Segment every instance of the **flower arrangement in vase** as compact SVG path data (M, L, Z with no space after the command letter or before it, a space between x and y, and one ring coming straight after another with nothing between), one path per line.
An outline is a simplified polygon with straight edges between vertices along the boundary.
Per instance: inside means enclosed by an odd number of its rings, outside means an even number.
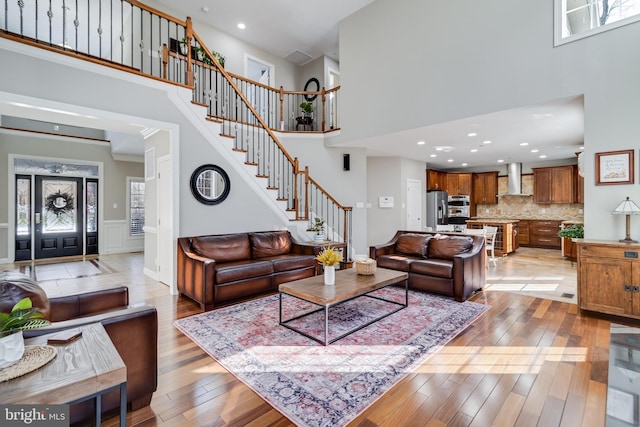
M326 246L320 253L316 258L324 267L324 285L335 285L335 266L339 264L341 259L341 254L336 250L330 246Z
M38 328L48 325L49 321L43 318L43 314L33 308L31 300L27 297L22 299L15 304L9 313L0 313L0 369L8 367L20 360L24 353L24 342L21 331Z

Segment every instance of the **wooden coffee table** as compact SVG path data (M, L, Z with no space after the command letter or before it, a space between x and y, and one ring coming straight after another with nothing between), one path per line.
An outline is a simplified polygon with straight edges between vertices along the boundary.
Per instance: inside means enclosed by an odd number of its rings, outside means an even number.
M325 345L330 344L402 309L408 307L408 274L400 271L378 268L373 276L358 275L355 269L349 269L336 271L335 284L330 286L325 285L323 276L319 275L308 278L285 283L279 285L279 324L294 331ZM359 297L372 298L391 303L399 307L364 324L360 325L333 339L329 340L329 308ZM296 320L324 310L325 335L323 341L304 332L294 327L290 323ZM285 294L319 306L320 308L283 321L282 301ZM371 295L371 292L403 281L405 282L405 301L401 303Z

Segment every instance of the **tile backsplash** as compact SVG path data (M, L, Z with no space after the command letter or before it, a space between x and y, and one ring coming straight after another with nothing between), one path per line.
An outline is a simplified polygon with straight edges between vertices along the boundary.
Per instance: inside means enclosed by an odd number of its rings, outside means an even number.
M534 204L532 196L515 196L505 195L508 190L508 182L506 176L498 177L498 194L503 194L498 199L498 204L478 204L476 216L480 218L523 219L545 219L583 221L583 204ZM533 194L533 175L522 175L521 180L522 194Z

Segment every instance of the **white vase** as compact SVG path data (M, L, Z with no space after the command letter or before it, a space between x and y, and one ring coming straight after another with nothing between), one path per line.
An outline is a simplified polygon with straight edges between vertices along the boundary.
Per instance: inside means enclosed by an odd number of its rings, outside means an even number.
M335 266L324 266L324 284L327 285L334 285L335 283Z
M313 239L316 242L323 242L324 240L324 235L322 234L316 233L318 234L314 234Z
M6 368L14 364L20 360L24 353L24 341L22 331L20 331L4 337L0 338L0 369Z

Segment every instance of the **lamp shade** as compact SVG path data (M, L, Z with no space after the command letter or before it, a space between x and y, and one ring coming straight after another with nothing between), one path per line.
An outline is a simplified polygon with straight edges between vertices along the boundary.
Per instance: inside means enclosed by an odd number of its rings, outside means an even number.
M626 199L621 202L611 213L613 214L626 215L640 215L640 208L632 201L627 196Z

